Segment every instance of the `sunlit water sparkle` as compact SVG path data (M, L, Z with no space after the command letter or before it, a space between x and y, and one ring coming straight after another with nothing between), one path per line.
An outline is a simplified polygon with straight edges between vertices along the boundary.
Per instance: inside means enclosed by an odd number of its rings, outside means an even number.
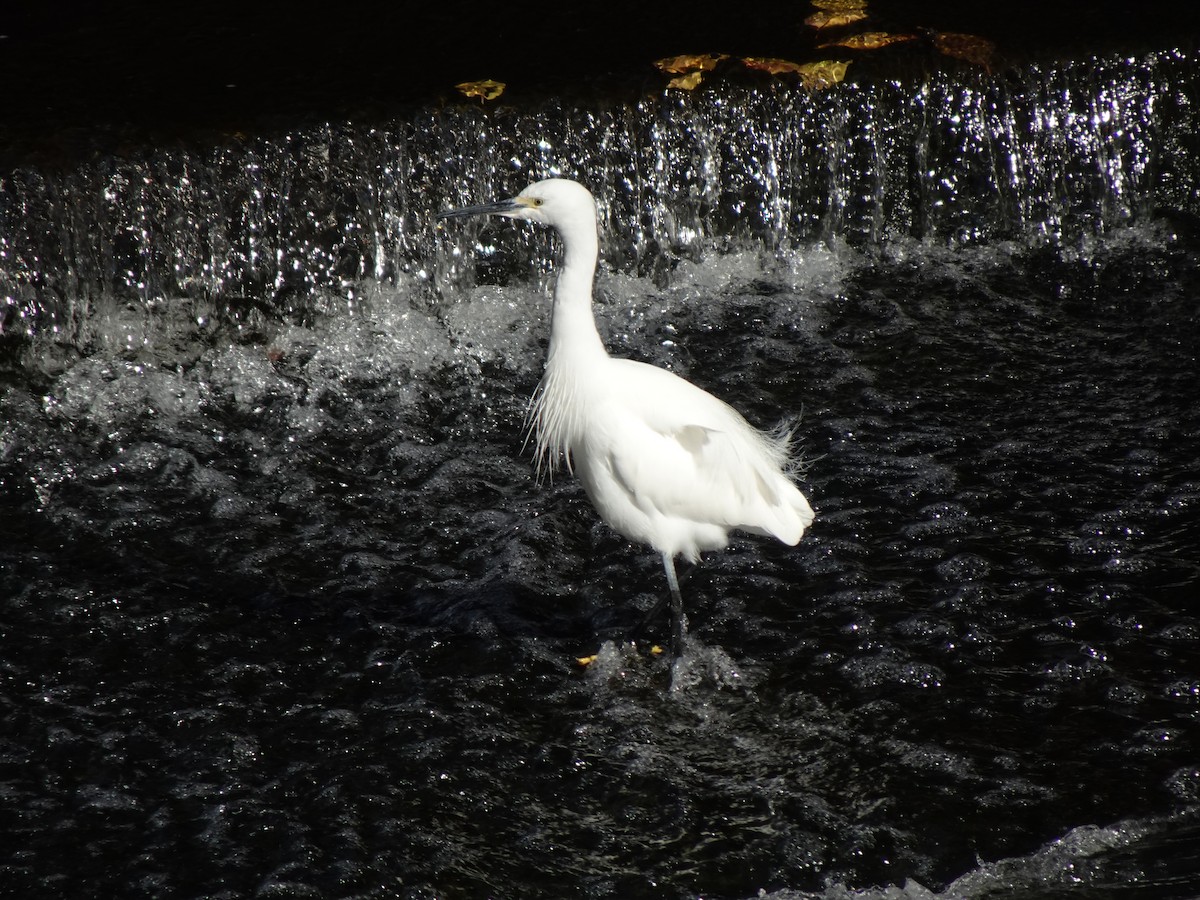
M1194 158L1151 177L1166 139L1144 119L1123 160L1098 168L1099 202L1014 187L1015 217L970 210L962 171L939 172L913 190L946 190L940 202L881 212L859 203L879 168L848 164L838 211L796 212L811 199L764 186L757 212L790 210L787 240L763 240L756 220L721 231L740 187L713 180L700 195L658 185L643 218L612 198L596 314L612 350L667 366L731 401L764 427L793 417L818 523L796 549L746 537L686 576L692 643L677 666L605 643L636 622L662 587L658 560L608 533L569 477L536 485L520 425L542 363L550 245L521 229L484 228L464 241L420 227L448 192L473 201L518 185L467 181L393 148L314 197L261 218L242 198L242 161L226 195L209 186L205 210L121 247L94 248L33 280L4 269L28 313L28 335L10 343L0 400L0 662L7 883L27 896L110 893L164 896L505 896L906 897L1195 896L1200 889L1199 618L1200 411L1194 234L1147 208L1146 195L1195 178ZM610 127L615 115L546 111L538 126L610 122L601 183L666 171ZM262 259L302 257L295 286L276 269L229 268L239 252L212 243L232 204L261 237L242 243ZM368 169L407 198L365 231L310 215L371 193ZM1108 94L1143 98L1167 56L1089 75L1104 109L1126 109ZM85 191L65 210L102 244L107 218L147 207ZM995 161L1023 170L1055 140L1078 166L1090 131L1072 119L1078 140L1048 132ZM658 112L664 137L710 145L683 100ZM985 102L947 80L903 101L944 111ZM694 171L782 173L712 143ZM1080 73L1026 73L1044 119ZM225 293L154 281L169 256ZM494 143L531 171L522 124ZM761 149L799 139L744 116ZM187 173L189 190L224 177L209 158ZM335 223L306 245L283 221ZM332 163L304 152L291 159L316 174ZM3 235L11 248L38 230L29 222ZM387 251L347 252L350 232ZM31 198L63 190L49 177ZM96 168L65 176L101 183ZM947 155L979 161L966 143ZM573 657L601 650L586 671Z

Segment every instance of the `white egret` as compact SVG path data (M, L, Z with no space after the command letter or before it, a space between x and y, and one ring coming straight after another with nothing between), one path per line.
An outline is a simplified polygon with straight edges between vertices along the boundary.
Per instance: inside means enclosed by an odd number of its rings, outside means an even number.
M609 356L597 331L592 309L592 288L598 257L598 227L594 198L584 186L566 179L549 179L531 185L514 198L483 205L445 211L438 218L493 214L552 226L559 232L565 249L554 292L550 339L544 374L532 402L530 419L539 469L554 467L560 459L576 474L601 519L625 538L649 545L661 554L670 593L673 653L681 654L684 631L683 604L674 564L676 555L697 562L702 551L725 548L733 528L774 537L794 546L813 519L813 509L788 475L788 436L769 436L754 428L732 407L669 371L637 361Z

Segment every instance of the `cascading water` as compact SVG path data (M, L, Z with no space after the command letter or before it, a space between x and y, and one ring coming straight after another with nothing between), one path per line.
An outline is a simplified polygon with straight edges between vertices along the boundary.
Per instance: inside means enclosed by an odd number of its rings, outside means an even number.
M1200 585L1195 220L1200 204L1196 57L1181 51L1007 72L852 84L821 92L737 85L621 103L501 111L449 107L386 123L348 123L93 159L61 172L23 166L0 184L0 621L5 880L21 896L91 894L174 896L596 896L1192 897L1200 893L1200 622L1194 603ZM586 672L571 660L634 624L662 587L657 560L600 527L570 478L536 486L519 438L523 409L540 373L554 245L539 231L490 222L439 232L437 210L508 195L546 175L579 177L600 199L604 254L596 313L610 349L676 369L765 425L794 415L818 522L797 549L746 538L693 571L685 586L695 643L675 669L608 644Z
M856 85L812 95L789 87L734 89L694 99L685 93L649 98L634 106L587 110L550 106L500 117L472 107L441 110L373 129L345 123L203 149L173 148L124 159L105 158L53 179L35 170L18 170L5 179L1 202L0 297L7 306L6 332L54 329L86 344L92 307L136 303L149 310L185 299L237 316L263 305L301 317L323 296L351 297L369 283L413 275L440 283L462 277L462 247L447 259L446 239L433 228L432 213L447 205L510 192L539 177L563 175L585 179L601 200L606 257L616 270L650 272L734 239L771 249L823 239L878 242L898 236L973 241L1044 234L1054 242L1103 231L1157 207L1193 212L1197 185L1189 166L1196 127L1194 61L1183 53L1161 53L1140 60L1112 59L993 78L927 77L923 82ZM528 254L546 242L520 233L500 236L509 273L528 270Z

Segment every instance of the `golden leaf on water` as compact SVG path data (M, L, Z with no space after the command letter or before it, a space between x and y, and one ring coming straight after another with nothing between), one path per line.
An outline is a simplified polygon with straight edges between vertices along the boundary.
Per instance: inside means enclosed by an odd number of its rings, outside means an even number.
M690 54L666 58L655 61L654 65L661 71L673 74L681 74L696 71L710 71L721 61L728 58L728 54Z
M867 0L811 0L811 5L818 9L834 12L842 12L865 9L867 5Z
M805 24L816 29L834 28L850 24L865 19L868 15L861 9L850 9L843 11L820 11L811 15L804 20Z
M849 63L831 60L820 61L801 64L781 59L749 57L741 61L749 68L775 75L791 74L799 76L802 84L809 90L817 90L831 86L843 80Z
M833 86L843 80L849 63L844 61L826 60L822 61L807 63L800 67L801 82L810 90L819 90Z
M942 53L980 66L990 71L995 61L996 47L992 42L974 35L954 33L939 33L934 36L934 45Z
M488 79L474 82L466 82L455 85L456 89L468 97L476 97L486 100L494 100L502 94L507 85L496 81Z
M687 90L693 90L700 84L703 78L703 72L699 70L695 70L685 74L679 75L673 78L668 82L667 87L676 89Z
M896 43L914 41L917 35L907 34L892 34L885 32L865 32L835 41L820 44L819 48L842 47L853 49L865 49L869 50L878 49Z
M748 57L741 60L746 67L756 70L766 72L773 75L786 74L799 74L802 68L800 64L781 59L771 58Z

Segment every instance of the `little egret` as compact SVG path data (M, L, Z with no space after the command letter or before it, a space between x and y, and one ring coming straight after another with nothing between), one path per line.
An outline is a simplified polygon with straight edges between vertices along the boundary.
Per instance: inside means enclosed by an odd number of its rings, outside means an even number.
M769 436L754 428L732 407L669 371L636 361L609 356L597 331L592 309L592 289L599 247L596 207L590 191L572 180L548 179L531 185L512 199L442 212L439 218L492 214L549 225L559 232L565 249L554 292L550 339L544 374L531 405L530 419L539 470L553 468L561 458L577 476L601 519L623 537L648 545L660 552L670 593L673 653L681 654L684 631L683 603L673 562L678 554L695 563L703 551L725 548L733 528L770 536L794 546L813 519L812 507L788 476L788 436Z

